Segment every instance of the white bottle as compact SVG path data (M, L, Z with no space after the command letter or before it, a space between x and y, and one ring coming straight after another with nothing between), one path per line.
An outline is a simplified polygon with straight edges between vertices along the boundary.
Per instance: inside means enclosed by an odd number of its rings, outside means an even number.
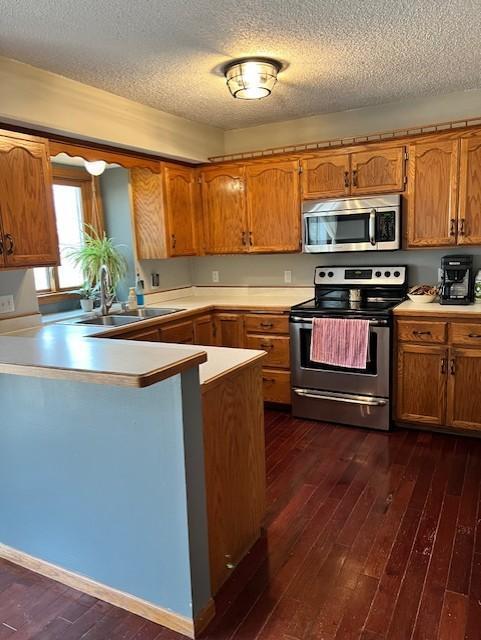
M129 289L128 301L128 305L130 310L134 310L138 308L136 292L134 286Z
M475 303L480 304L481 304L481 268L477 273L475 279L474 296L475 294Z

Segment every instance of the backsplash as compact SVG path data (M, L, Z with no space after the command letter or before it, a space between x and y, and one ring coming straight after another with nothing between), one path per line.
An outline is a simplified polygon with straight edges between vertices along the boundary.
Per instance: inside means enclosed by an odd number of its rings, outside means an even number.
M33 270L16 270L12 271L2 271L0 278L0 295L14 295L15 312L11 314L0 314L0 321L8 318L38 313L38 307L33 274Z
M473 254L476 271L481 268L481 250L477 247L469 249L459 248L449 248L430 250L418 250L387 252L366 252L327 254L297 254L249 255L199 257L191 259L191 279L193 285L202 286L308 286L312 284L315 265L334 265L392 265L399 264L408 266L409 282L412 285L424 282L434 284L438 283L438 270L442 256L450 254ZM292 282L289 284L284 282L284 271L291 271ZM219 283L212 282L212 271L217 271L219 275Z

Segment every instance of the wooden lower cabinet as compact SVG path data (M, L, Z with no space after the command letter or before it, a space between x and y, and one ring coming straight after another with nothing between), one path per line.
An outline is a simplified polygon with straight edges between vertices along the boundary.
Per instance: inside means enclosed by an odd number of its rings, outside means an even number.
M435 318L429 319L425 317L398 321L396 325L398 339L396 389L396 420L401 423L422 425L470 432L477 431L481 434L481 348L477 347L481 339L481 322L465 322L453 320L449 318ZM414 330L421 330L421 335L415 334L416 342L403 342ZM431 344L435 341L445 344Z
M212 346L216 346L216 327L213 315L209 314L194 319L194 344L199 345Z
M125 339L140 341L157 342L161 340L159 327L152 328L146 329L122 336Z
M443 425L445 420L447 348L439 346L412 344L400 344L398 352L398 362L397 415L398 419L406 422L437 425Z
M212 592L215 593L259 536L265 508L265 456L263 410L263 400L261 390L261 364L255 364L250 367L225 376L217 383L208 386L202 397L203 405L204 443L210 563Z
M285 369L289 369L289 337L285 336L254 334L247 334L246 339L246 348L260 350L265 350L268 354L265 362L266 366Z
M194 326L192 320L185 320L163 326L160 327L160 338L162 342L193 344L194 342Z
M218 346L238 348L244 348L244 330L243 317L241 314L231 313L217 313L215 318L216 324L216 343Z
M448 388L447 421L450 426L462 429L481 431L481 349L459 348L452 348L450 352Z

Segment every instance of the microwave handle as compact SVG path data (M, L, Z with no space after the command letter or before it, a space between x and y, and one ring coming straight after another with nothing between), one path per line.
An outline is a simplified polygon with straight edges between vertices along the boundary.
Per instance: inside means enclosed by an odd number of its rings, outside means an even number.
M376 246L376 209L372 208L370 212L369 219L369 239L372 246Z

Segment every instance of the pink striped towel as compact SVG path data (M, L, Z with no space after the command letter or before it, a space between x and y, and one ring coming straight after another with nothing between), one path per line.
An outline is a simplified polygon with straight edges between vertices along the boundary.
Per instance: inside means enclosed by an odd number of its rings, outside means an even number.
M310 357L313 362L348 368L366 369L369 355L369 320L357 319L327 318L314 318L312 325L311 352Z

